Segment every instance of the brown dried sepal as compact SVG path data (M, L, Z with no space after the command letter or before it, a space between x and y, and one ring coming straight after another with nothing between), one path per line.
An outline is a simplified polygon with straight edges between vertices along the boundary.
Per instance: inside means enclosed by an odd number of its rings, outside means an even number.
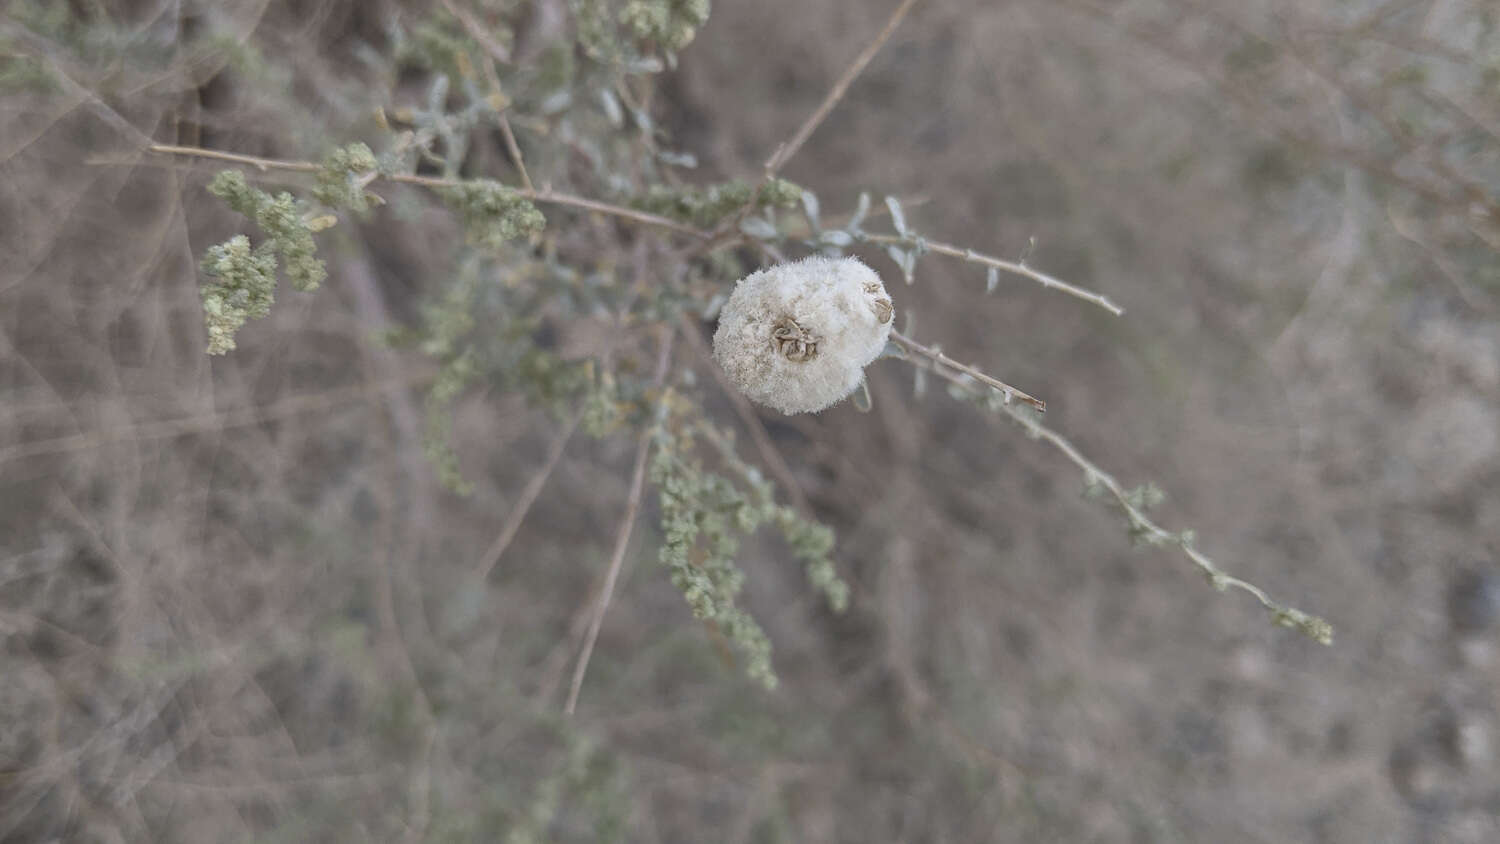
M879 324L888 324L893 317L894 309L892 301L885 297L878 297L873 303ZM867 283L864 287L864 291L869 294L876 294L882 291L880 285L873 283Z
M792 317L783 317L774 327L772 333L772 341L778 353L793 362L806 362L812 360L817 354L818 338L809 330L802 327Z

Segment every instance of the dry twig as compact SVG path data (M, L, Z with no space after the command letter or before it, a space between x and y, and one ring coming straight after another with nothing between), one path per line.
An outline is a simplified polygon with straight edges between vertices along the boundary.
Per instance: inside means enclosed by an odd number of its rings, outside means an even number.
M1124 310L1104 296L1061 280L1027 266L1024 261L1009 261L945 243L923 239L920 244L928 251L991 267L1034 280L1049 289L1054 289L1099 306L1117 316L1123 314ZM886 245L899 245L909 243L910 238L898 236L866 234L862 238L868 242Z
M738 231L739 224L757 207L760 196L765 187L799 150L842 98L850 86L893 34L917 0L903 0L887 20L883 28L837 79L817 108L808 116L789 140L779 144L764 166L763 177L750 198L740 211L715 233L714 241Z
M707 239L710 234L665 217L570 194L556 192L548 188L540 189L524 187L515 189L517 194L531 201L570 207L591 211L669 230L701 239ZM322 169L322 165L314 162L264 158L196 147L152 143L145 148L149 152L217 160L250 166L262 171L275 170L312 173ZM378 179L390 182L418 185L431 188L448 188L462 186L466 180L460 180L399 173L378 175Z
M1126 517L1133 535L1152 544L1177 546L1220 592L1234 587L1250 594L1270 613L1274 623L1297 630L1325 645L1332 644L1333 627L1324 619L1275 601L1260 587L1228 574L1194 546L1192 531L1173 533L1156 524L1138 507L1118 481L1087 458L1068 440L1010 402L1004 402L998 408L1036 439L1046 441L1084 472L1089 484L1107 491ZM967 391L976 390L975 382L965 377L970 372L949 370L933 358L928 360L913 360L914 365L924 365L928 370Z
M569 419L558 433L550 445L543 464L529 480L523 489L519 499L512 508L502 528L475 568L475 581L482 584L488 577L516 535L541 491L552 474L565 448L582 418L583 412L581 407Z
M916 4L917 0L904 0L893 12L880 32L851 63L830 89L822 102L797 130L790 140L780 145L765 166L767 179L773 176L796 154L845 94L850 86L894 33L904 18Z
M939 374L951 375L950 369L967 375L999 391L1004 396L1007 407L1014 398L1042 412L1046 411L1046 403L998 380L973 367L953 360L936 348L925 346L909 338L897 331L891 330L890 339L905 350L924 356L934 363L933 370Z
M564 708L565 714L572 715L575 710L581 687L602 622L609 605L626 552L643 494L648 454L655 431L653 425L648 424L643 429L639 437L625 510L617 531L615 544L607 570L606 578L598 598L572 679L569 695ZM652 383L659 388L665 381L669 365L675 332L669 331L662 342Z

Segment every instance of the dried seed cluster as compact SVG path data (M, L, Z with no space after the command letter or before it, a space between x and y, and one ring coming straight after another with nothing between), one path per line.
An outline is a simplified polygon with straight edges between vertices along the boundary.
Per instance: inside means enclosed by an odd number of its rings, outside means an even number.
M823 410L848 396L860 384L864 368L885 349L895 309L877 273L854 258L816 255L755 272L738 282L723 310L714 340L715 357L738 389L752 399L789 415Z

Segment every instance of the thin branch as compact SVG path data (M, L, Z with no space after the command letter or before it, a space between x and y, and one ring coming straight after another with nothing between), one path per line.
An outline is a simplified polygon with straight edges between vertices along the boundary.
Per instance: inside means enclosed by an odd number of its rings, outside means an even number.
M271 159L206 148L152 143L145 148L151 152L217 160L252 166L261 171L278 170L304 172L316 172L321 169L320 165L314 162Z
M620 521L604 584L590 620L581 653L576 664L564 713L570 716L574 713L584 677L621 568L643 493L646 465L652 438L652 432L649 427L639 436L625 512Z
M883 28L838 78L821 103L805 120L790 139L779 144L764 166L762 177L749 199L734 216L726 220L713 234L712 241L716 243L728 235L737 233L739 225L755 209L766 186L805 143L845 94L850 86L894 32L917 0L903 0L890 17Z
M442 7L458 20L468 34L496 61L507 65L511 63L510 51L497 41L472 11L453 0L441 0Z
M975 368L951 359L936 348L925 346L909 338L897 331L891 330L890 339L905 350L924 356L935 364L934 369L939 375L955 371L967 375L999 391L1004 398L1006 405L1010 406L1012 399L1021 401L1042 412L1046 412L1046 403L992 377Z
M700 239L709 239L709 233L664 217L573 195L556 193L547 188L542 190L521 190L517 192L532 201L568 206L592 211L666 229Z
M1059 291L1099 306L1117 316L1124 314L1124 309L1114 303L1105 296L1069 283L1031 268L1022 261L1009 261L945 243L922 239L921 244L928 251L991 267L1034 280L1046 288ZM868 242L885 245L909 245L912 238L893 235L863 234L862 239Z
M1275 601L1262 588L1228 574L1194 546L1191 532L1172 533L1159 526L1131 501L1130 494L1110 475L1087 458L1068 440L1013 404L1008 402L997 407L1035 438L1049 443L1083 471L1090 485L1106 490L1126 517L1134 536L1152 544L1176 546L1209 580L1218 591L1236 588L1253 596L1272 616L1273 623L1296 630L1325 645L1332 644L1333 627L1324 619ZM958 373L945 369L934 362L913 360L914 365L923 365L931 372L968 391L975 391L975 384Z
M502 83L492 61L481 61L481 66L484 77L490 88L490 103L497 113L498 122L508 154L517 170L523 187L529 191L534 191L534 186L530 178L506 112L510 102L503 92ZM459 20L469 35L482 45L491 58L502 64L510 64L510 52L497 42L472 12L454 0L442 0L443 7Z
M617 530L616 539L607 571L572 679L569 695L563 712L570 716L574 713L581 688L602 623L610 602L621 569L643 494L647 460L656 426L647 424L640 433L625 511ZM652 383L659 388L665 381L669 365L675 332L669 331L662 342Z
M515 189L517 194L532 201L583 209L673 231L700 239L708 239L710 234L662 216L569 194L556 192L546 188L540 190L524 187ZM323 168L315 162L264 158L203 148L153 143L146 147L149 152L224 161L254 167L260 171L275 170L301 172L317 172ZM468 180L422 176L414 174L397 173L393 174L379 174L376 178L389 182L411 184L432 188L450 188L465 185Z
M766 174L768 178L775 175L800 149L845 94L847 90L895 31L918 0L904 0L890 16L882 30L853 61L835 83L816 110L806 119L789 141L781 145L766 164Z
M535 189L524 162L524 158L518 145L507 116L502 112L499 116L499 125L508 151L518 171L523 187L527 191L535 193Z
M530 510L555 468L582 417L583 412L581 408L575 412L558 433L550 445L543 464L529 480L522 491L519 499L512 508L501 530L475 568L475 580L480 584L484 583L519 530Z

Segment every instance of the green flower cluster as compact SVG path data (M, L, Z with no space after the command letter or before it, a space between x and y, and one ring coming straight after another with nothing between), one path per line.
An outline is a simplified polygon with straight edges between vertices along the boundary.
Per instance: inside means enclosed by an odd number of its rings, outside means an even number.
M223 354L235 348L235 333L249 319L266 317L274 298L278 253L285 264L286 275L297 289L306 292L315 290L327 276L323 262L317 258L313 232L335 222L332 216L309 219L309 208L286 191L275 196L249 185L241 171L225 169L212 180L207 190L256 223L267 238L252 250L248 238L241 234L210 248L199 266L211 280L200 287L209 342L208 354Z
M1324 645L1331 645L1333 638L1333 626L1323 619L1292 607L1278 607L1272 611L1272 622L1280 626L1296 630Z
M755 197L756 209L795 207L800 201L803 191L801 187L787 180L776 178L767 182L756 197L755 187L743 181L735 180L705 187L654 185L630 203L635 208L668 217L702 228L711 228L738 211Z
M706 23L710 13L710 0L630 0L621 11L619 17L620 23L637 39L654 42L673 52L683 49L693 40L698 29Z
M284 260L287 277L298 290L308 292L316 289L326 277L326 267L317 257L312 228L306 218L307 206L285 191L275 196L248 184L243 173L237 170L227 170L217 174L208 187L209 192L223 200L232 208L255 222L267 238L267 245Z
M804 562L808 582L827 597L830 608L841 613L848 607L849 587L838 575L830 556L835 540L832 529L820 523L803 518L791 507L779 506L772 519L796 557Z
M563 735L567 745L566 754L559 767L538 782L530 803L523 812L515 813L504 840L506 844L530 844L556 840L547 834L566 805L575 823L592 819L595 841L619 840L624 808L621 804L621 772L615 758L593 742L575 733L568 732ZM494 830L476 830L466 840L489 837Z
M498 249L505 243L538 233L545 227L546 219L533 203L517 191L492 180L478 179L443 189L443 195L460 216L470 241L488 249Z
M578 42L592 59L609 64L616 64L635 54L637 49L649 50L654 44L670 54L679 51L692 42L697 32L706 22L710 13L710 0L629 0L614 14L608 0L571 0ZM640 43L634 46L624 42L625 37Z
M768 522L776 525L797 557L805 562L809 581L826 596L835 612L847 608L849 588L838 576L829 557L834 539L831 529L802 518L791 508L775 504L772 485L734 455L726 439L715 431L707 430L726 461L747 480L748 491L724 476L705 469L693 455L694 438L691 432L659 433L650 476L659 493L663 542L659 559L669 569L671 582L682 592L695 618L711 622L747 656L746 674L772 689L778 683L771 666L771 643L757 622L735 603L746 576L733 560L742 538Z
M326 157L317 175L313 194L321 202L331 208L364 212L369 206L369 196L363 189L378 173L379 161L367 145L357 142L336 149Z
M440 368L427 395L424 432L422 439L423 450L443 486L460 495L468 495L473 487L460 470L458 458L451 445L453 405L466 388L481 375L473 350L466 340L475 327L473 301L478 285L478 276L469 272L459 275L459 281L435 303L425 308L426 336L420 347L424 353L440 362Z
M471 354L461 354L441 367L427 396L425 425L422 440L423 449L443 486L462 497L472 493L473 483L463 476L458 458L451 445L453 416L452 411L453 404L469 385L479 377L479 370Z
M742 536L750 532L770 514L761 511L725 477L706 471L683 453L680 441L666 435L660 437L651 468L651 480L659 491L663 540L659 559L669 569L671 582L682 592L695 618L712 623L746 655L746 673L769 689L778 685L771 667L771 643L757 621L734 603L746 576L733 560Z
M252 251L248 237L237 235L224 243L210 247L201 263L201 270L213 280L200 288L209 342L207 352L214 355L224 354L235 348L235 333L249 318L265 318L273 301L276 282L276 260L268 243Z

